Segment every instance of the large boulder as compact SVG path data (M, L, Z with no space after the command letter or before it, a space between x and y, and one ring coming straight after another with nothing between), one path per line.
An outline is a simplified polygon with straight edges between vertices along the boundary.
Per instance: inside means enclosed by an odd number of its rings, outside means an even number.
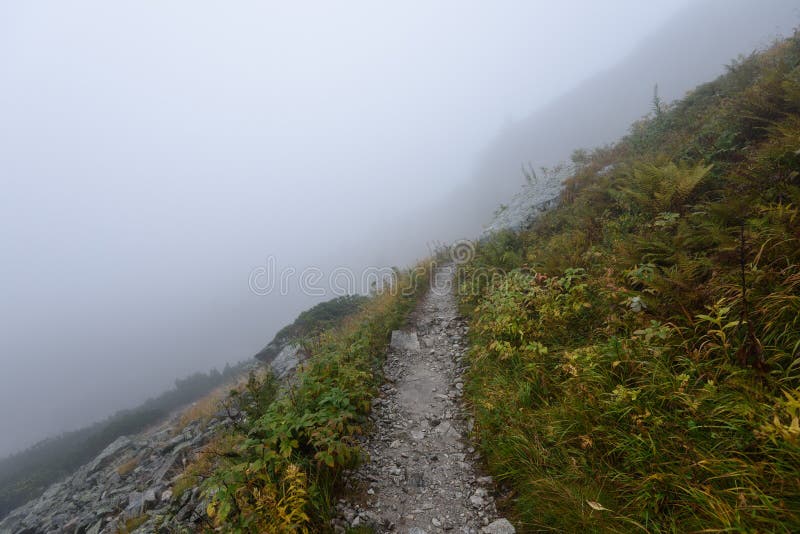
M266 346L253 357L265 363L269 363L275 359L278 355L289 343L289 338L277 337Z
M544 180L527 182L510 200L508 204L501 207L495 214L490 224L484 228L484 237L503 230L520 230L529 226L543 213L557 206L561 189L561 184L572 172L572 167L566 167L548 172Z

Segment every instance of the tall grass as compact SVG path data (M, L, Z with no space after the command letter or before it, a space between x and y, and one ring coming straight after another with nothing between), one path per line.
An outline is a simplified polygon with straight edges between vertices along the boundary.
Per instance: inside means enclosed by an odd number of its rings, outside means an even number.
M636 124L620 144L583 155L575 175L566 182L560 205L519 234L502 233L481 244L473 261L459 269L463 310L471 317L471 364L466 391L476 418L476 435L495 476L510 487L513 511L523 528L539 531L658 532L800 532L800 173L800 38L794 37L732 66L725 76L700 88L662 113Z

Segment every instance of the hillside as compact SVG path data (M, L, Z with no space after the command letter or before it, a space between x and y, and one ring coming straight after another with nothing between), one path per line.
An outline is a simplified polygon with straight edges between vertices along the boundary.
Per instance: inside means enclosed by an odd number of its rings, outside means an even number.
M200 399L214 389L244 373L250 363L244 363L233 366L226 366L222 372L213 370L208 373L197 373L175 381L175 387L151 399L132 409L122 410L101 421L85 427L45 439L24 450L0 460L0 520L13 509L42 494L49 485L65 477L93 458L105 448L120 437L137 433L168 418L172 412Z
M530 214L499 211L494 233L437 252L365 296L336 298L304 312L257 355L277 372L255 375L180 418L131 439L121 438L39 499L12 513L0 529L16 534L71 525L74 532L169 532L184 529L229 532L434 532L457 531L488 534L523 532L800 532L800 32L762 52L733 62L723 75L671 105L653 97L651 115L631 125L629 134L611 146L573 152L571 163L530 179L516 207L529 205ZM303 346L303 361L285 375L273 365L285 348ZM553 177L565 178L554 199L544 203L536 184L551 187Z
M596 73L555 100L525 116L507 124L486 149L474 173L473 181L486 198L492 198L499 204L513 192L514 182L497 178L520 176L520 165L530 163L536 166L553 166L567 159L575 148L601 146L615 141L625 134L629 125L648 110L656 87L660 98L667 103L685 97L686 92L724 72L726 66L739 55L770 46L771 40L781 35L790 35L792 29L800 20L796 4L790 0L767 0L760 2L745 0L704 0L689 3L669 21L642 42L625 58L605 71ZM715 38L704 43L704 37L712 33Z
M259 360L267 363L273 360L287 344L309 341L322 332L339 324L349 316L357 312L367 299L363 296L357 295L348 295L334 298L320 303L300 313L294 321L277 332L269 344L257 353L254 357Z
M220 464L205 486L213 497L209 512L216 523L244 531L293 529L319 531L333 523L339 531L355 526L387 531L398 524L440 530L450 524L446 512L478 508L490 494L522 531L795 531L800 525L800 456L798 347L800 228L797 213L800 191L800 39L796 35L766 51L733 63L726 74L670 106L654 98L652 116L634 124L629 135L613 146L573 154L572 169L554 206L521 231L502 230L478 242L471 259L452 251L459 265L458 295L469 324L470 351L463 362L451 352L465 374L462 391L474 418L475 457L464 456L463 473L473 472L470 462L483 457L497 485L455 492L456 504L435 506L437 453L423 460L420 455L447 415L411 413L405 396L392 393L405 385L396 353L382 363L389 334L411 310L417 292L376 295L344 325L320 336L294 387L245 428L231 460ZM435 354L419 362L424 349L414 346L403 365L422 365L434 370L445 361ZM439 269L432 265L407 273L404 284L427 279ZM514 532L509 524L495 525L484 515L483 532ZM437 315L423 316L424 305L409 321L415 325L443 320ZM388 524L385 510L408 510ZM345 509L333 510L337 497L349 494ZM461 391L457 372L446 391ZM402 490L379 482L388 473ZM456 334L446 334L446 343L458 344ZM418 508L404 509L408 497Z
M800 210L800 38L796 35L764 52L733 63L725 75L696 89L671 107L654 100L651 117L634 124L628 136L612 146L573 154L574 174L566 180L557 205L521 232L500 232L478 244L476 256L461 268L459 291L465 313L471 318L471 366L465 390L476 417L476 434L491 471L508 491L507 504L523 527L533 530L580 531L797 531L800 527Z

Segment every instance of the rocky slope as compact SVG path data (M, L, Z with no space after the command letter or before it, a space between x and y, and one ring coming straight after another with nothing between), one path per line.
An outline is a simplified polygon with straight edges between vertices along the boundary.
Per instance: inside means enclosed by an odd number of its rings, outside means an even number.
M381 390L381 396L374 400L373 431L363 445L371 460L350 475L347 485L354 491L338 503L339 517L332 524L337 531L344 532L347 527L368 526L379 532L397 531L418 534L447 531L475 533L511 534L515 529L506 519L498 518L492 494L492 478L479 474L480 457L466 437L471 425L461 406L463 359L466 349L466 325L459 319L452 289L454 268L451 264L437 270L432 288L413 317L413 329L394 333L385 366L386 383Z
M212 437L234 422L229 412L221 410L208 420L200 418L186 422L186 414L178 413L158 426L138 435L122 437L113 442L96 457L61 482L54 484L40 497L15 510L0 522L0 534L108 534L117 532L164 533L197 532L207 524L206 509L199 487L183 484L176 486L186 465L196 458ZM286 378L305 355L294 346L286 346L271 363L272 371L278 378Z
M176 532L193 530L196 523L203 521L204 507L197 488L191 488L178 496L173 490L173 485L185 465L226 422L221 418L213 418L206 425L197 420L179 430L181 416L178 415L153 430L134 437L121 437L111 444L91 462L83 466L68 478L51 486L42 496L17 509L0 523L0 534L32 534L36 533L95 534L117 532L128 522L142 521L139 530L143 532Z

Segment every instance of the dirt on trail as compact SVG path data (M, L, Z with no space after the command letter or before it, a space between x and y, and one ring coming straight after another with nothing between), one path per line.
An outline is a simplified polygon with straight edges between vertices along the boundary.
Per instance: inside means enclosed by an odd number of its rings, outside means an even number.
M384 368L386 380L372 412L374 428L363 444L370 460L348 475L347 486L352 492L337 504L338 516L332 523L334 530L342 532L351 527L366 527L378 532L399 532L413 534L440 532L511 534L515 529L506 519L498 518L492 493L493 485L491 477L481 475L478 466L481 457L467 439L472 424L461 405L467 326L459 317L453 287L455 267L450 264L436 268L431 288L411 317L410 328L394 332Z

